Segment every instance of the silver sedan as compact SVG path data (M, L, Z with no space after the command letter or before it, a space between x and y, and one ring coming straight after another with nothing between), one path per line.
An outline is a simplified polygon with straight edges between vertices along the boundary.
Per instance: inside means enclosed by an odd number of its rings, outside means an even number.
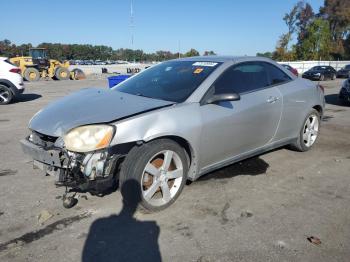
M30 155L34 160L34 164L48 173L57 177L56 184L71 188L70 192L85 191L103 194L119 185L125 202L134 204L150 212L164 209L173 203L181 192L187 180L195 180L206 173L275 148L288 145L297 151L308 151L314 144L319 134L320 122L324 109L324 96L322 87L304 79L298 78L272 60L255 57L222 57L215 56L188 58L168 61L151 67L110 89L102 88L92 88L84 89L57 101L38 112L29 123L30 135L21 141L24 152ZM73 193L64 194L65 207L70 207L76 202Z

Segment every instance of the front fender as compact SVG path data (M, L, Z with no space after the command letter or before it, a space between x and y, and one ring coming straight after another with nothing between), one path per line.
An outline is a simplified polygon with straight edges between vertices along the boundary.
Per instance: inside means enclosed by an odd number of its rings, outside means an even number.
M190 103L186 104L180 104L139 115L114 123L117 129L116 134L111 143L113 145L135 142L146 142L163 137L178 137L186 141L191 149L192 153L192 161L189 175L190 179L196 175L198 171L199 156L199 148L201 129L201 119L199 111L199 103Z

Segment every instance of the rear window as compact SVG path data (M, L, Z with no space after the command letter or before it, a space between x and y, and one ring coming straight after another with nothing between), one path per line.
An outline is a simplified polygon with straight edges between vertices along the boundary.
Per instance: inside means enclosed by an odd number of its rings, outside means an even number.
M318 71L322 71L326 70L327 67L325 66L316 66L312 68L311 69L311 70Z

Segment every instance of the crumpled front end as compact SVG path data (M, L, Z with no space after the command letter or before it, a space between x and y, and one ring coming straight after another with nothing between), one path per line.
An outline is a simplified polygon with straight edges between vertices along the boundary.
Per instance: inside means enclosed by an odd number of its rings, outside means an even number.
M25 139L21 140L21 144L23 151L33 159L34 166L41 169L47 174L55 176L57 186L65 186L71 188L75 191L88 191L93 193L100 194L114 186L116 181L115 170L119 160L122 156L108 148L88 153L78 153L67 151L64 147L64 143L62 138L49 136L34 131Z

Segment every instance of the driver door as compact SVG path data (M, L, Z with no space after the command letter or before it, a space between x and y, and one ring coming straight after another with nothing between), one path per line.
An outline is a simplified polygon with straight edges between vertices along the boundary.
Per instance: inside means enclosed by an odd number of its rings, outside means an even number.
M203 104L200 108L203 126L201 137L201 163L202 171L214 165L239 155L253 150L263 146L273 139L277 129L282 109L282 101L280 93L277 87L271 86L266 67L263 63L257 62L247 62L232 66L227 70L218 78L209 91L205 99L214 94L233 93L237 93L241 96L239 101L232 101L220 102L213 104Z

